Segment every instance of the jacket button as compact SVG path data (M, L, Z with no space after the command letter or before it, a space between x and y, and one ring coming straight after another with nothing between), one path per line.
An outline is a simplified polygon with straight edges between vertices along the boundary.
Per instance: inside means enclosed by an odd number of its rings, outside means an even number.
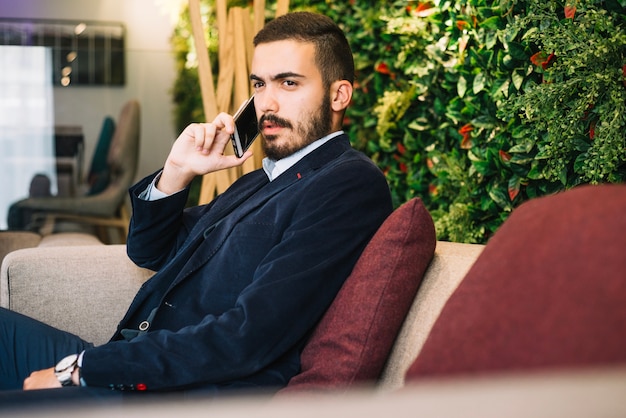
M144 321L140 323L139 328L140 331L145 331L149 329L150 323L148 321Z

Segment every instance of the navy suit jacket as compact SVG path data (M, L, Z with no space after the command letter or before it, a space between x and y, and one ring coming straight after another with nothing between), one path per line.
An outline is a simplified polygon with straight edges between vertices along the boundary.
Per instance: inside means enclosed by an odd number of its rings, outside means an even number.
M223 388L261 386L282 387L299 371L301 350L309 334L333 300L369 240L392 209L388 186L382 173L367 157L351 148L347 136L341 135L315 150L270 183L262 169L242 177L208 205L185 209L188 191L155 201L146 201L137 197L155 177L151 175L130 189L133 211L127 246L130 258L137 264L158 272L141 287L110 343L85 351L81 376L90 385L126 389L159 389ZM136 329L150 317L148 331L126 342L120 333L122 329Z

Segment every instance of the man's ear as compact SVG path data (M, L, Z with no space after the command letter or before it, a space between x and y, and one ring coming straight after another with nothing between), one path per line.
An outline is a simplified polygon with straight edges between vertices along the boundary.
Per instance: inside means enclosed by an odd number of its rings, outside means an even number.
M353 90L353 86L349 81L345 80L338 80L331 84L331 89L330 93L331 99L331 107L333 111L340 112L345 110L349 105L351 101Z

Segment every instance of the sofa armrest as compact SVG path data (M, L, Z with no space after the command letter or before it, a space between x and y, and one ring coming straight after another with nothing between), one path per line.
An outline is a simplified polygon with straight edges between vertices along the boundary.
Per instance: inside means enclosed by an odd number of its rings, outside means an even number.
M384 390L394 390L404 385L404 376L407 370L419 353L435 322L448 299L458 286L484 248L482 244L469 244L438 241L436 247L434 256L425 274L417 294L397 337L379 383L380 388Z
M73 333L97 345L106 342L111 336L141 284L154 273L138 267L127 257L125 245L89 245L83 246L41 247L18 250L7 255L3 261L0 273L0 306L16 311L53 326Z
M42 238L39 234L27 231L0 231L0 263L6 255L13 251L24 248L36 247L40 242Z

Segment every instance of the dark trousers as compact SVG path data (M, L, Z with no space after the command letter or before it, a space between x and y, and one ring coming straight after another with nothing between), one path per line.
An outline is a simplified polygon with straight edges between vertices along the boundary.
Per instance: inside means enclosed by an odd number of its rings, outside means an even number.
M121 393L104 388L70 387L57 389L21 391L24 379L34 371L54 367L58 361L70 354L79 353L94 345L70 333L59 330L28 317L5 309L0 308L0 415L15 410L23 412L26 408L35 411L39 408L66 408L68 404L73 405L83 402L91 406L119 404Z
M24 379L29 376L31 372L52 367L65 356L79 353L94 345L70 333L59 330L28 317L5 309L0 308L0 390L21 389Z
M250 388L224 385L216 385L195 390L189 389L183 391L166 393L162 392L126 392L113 390L103 387L69 387L54 389L27 391L22 390L24 380L31 372L52 367L67 355L78 353L93 346L76 335L57 329L18 313L0 307L0 416L13 411L24 412L28 410L36 410L52 411L54 407L62 410L70 405L98 408L156 401L173 400L178 402L214 399L218 394L227 393L244 392Z

